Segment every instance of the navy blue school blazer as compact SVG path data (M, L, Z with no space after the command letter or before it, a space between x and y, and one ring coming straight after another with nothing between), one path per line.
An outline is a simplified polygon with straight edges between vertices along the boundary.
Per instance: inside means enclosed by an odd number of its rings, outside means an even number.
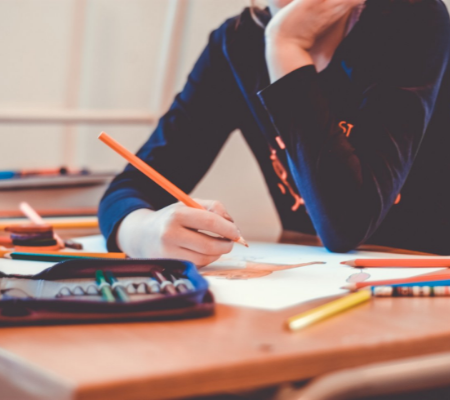
M450 27L447 9L441 0L369 0L359 21L337 49L328 67L318 74L313 66L301 67L270 85L264 54L264 31L255 23L247 8L240 16L228 20L210 35L209 42L190 74L184 87L149 139L138 152L138 156L186 192L190 192L203 177L232 131L240 129L261 168L284 229L318 235L329 251L346 252L363 243L368 243L450 255ZM99 212L100 225L110 250L116 250L115 236L118 224L129 213L140 208L159 209L177 201L129 164L113 181L101 201Z

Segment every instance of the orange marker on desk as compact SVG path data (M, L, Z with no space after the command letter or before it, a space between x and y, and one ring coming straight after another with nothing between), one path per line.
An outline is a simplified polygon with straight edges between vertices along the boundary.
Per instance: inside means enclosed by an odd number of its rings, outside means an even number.
M195 201L187 194L180 189L151 167L104 132L102 132L98 138L112 149L118 153L136 168L164 189L178 200L190 207L198 209L205 210L205 208ZM245 246L248 247L247 243L241 236L236 242Z
M341 262L341 264L351 266L357 268L450 268L450 257L435 257L433 258L413 258L381 259L358 259Z

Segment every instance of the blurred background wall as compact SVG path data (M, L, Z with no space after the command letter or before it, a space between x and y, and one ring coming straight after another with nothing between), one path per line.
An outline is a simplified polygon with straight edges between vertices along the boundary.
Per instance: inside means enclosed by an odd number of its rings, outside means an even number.
M205 45L210 31L221 24L225 19L239 13L251 0L182 0L181 41L176 43L176 62L172 63L172 79L168 86L161 87L161 62L165 54L168 36L167 25L174 13L175 0L0 0L0 44L2 57L0 71L0 116L34 115L41 116L72 109L120 115L125 114L136 115L149 120L161 114L174 94L181 89L189 71ZM125 164L120 158L96 139L99 132L105 130L132 150L136 151L152 131L155 123L137 124L41 124L29 118L27 123L0 123L0 169L44 168L65 165L88 168L98 171L120 170ZM223 201L248 239L274 240L280 232L280 225L257 165L239 132L234 132L213 167L194 192L195 197L219 199Z

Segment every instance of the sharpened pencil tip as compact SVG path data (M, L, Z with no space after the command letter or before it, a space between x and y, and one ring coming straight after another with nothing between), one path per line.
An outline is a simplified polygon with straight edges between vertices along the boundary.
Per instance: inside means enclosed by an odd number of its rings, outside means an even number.
M248 248L249 246L248 244L242 236L237 240L237 244L238 243Z
M344 265L355 267L357 266L356 264L356 260L349 260L347 261L343 261L339 264Z

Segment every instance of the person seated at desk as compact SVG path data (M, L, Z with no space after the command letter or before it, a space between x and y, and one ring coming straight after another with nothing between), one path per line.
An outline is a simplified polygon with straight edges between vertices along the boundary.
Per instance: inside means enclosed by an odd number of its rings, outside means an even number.
M450 69L448 65L450 48L450 27L447 9L441 0L269 0L269 7L264 10L252 6L211 33L208 44L192 70L184 87L149 139L138 152L138 156L183 190L189 193L205 174L232 131L240 129L259 164L285 230L318 235L326 248L334 252L347 252L362 243L368 243L441 254L450 254ZM200 201L208 211L189 208L181 204L133 167L128 166L114 179L101 202L99 212L100 225L110 250L120 249L133 257L170 257L190 260L199 266L209 264L232 249L233 241L241 235L224 207L218 202ZM206 235L198 231L211 231L230 241Z

